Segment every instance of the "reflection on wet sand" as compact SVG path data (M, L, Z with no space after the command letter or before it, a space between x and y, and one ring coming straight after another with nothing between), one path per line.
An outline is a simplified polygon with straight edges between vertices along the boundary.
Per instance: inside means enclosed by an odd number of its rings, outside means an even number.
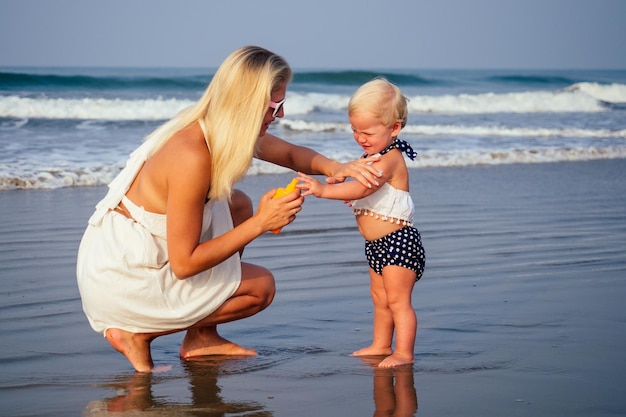
M121 375L101 386L115 392L115 395L105 399L91 402L84 408L83 415L91 417L100 416L133 416L138 414L148 416L207 416L216 417L230 415L253 415L257 417L273 417L276 410L267 410L267 405L256 401L228 400L224 398L219 380L223 376L240 373L249 366L244 359L218 357L207 357L191 361L180 361L183 372L143 373ZM398 417L411 417L417 414L418 405L416 390L414 384L414 370L412 364L395 368L377 368L382 358L362 358L360 359L370 368L373 381L373 417L391 416Z
M361 360L369 365L373 367L373 393L375 410L373 416L376 417L388 416L399 417L411 417L416 415L418 407L417 394L414 384L414 370L412 364L402 366L394 368L378 368L377 365L381 362L382 358L372 358L360 357Z
M218 360L207 358L196 360L183 362L186 370L189 376L189 384L192 401L195 410L209 412L211 416L233 415L254 412L254 416L265 417L269 417L274 416L272 412L264 409L264 405L257 402L229 401L225 401L220 395L221 388L218 384L218 374L221 374L222 368L238 359L226 359Z
M220 394L221 389L217 381L224 367L228 367L236 359L210 358L198 360L181 362L186 375L171 376L155 373L139 373L121 376L103 386L117 390L116 396L103 400L90 402L84 409L83 416L134 415L138 412L147 416L182 416L191 415L196 416L203 415L215 417L253 412L256 417L269 417L273 416L272 412L263 409L263 405L256 402L225 401ZM172 382L179 387L181 379L188 379L190 395L190 400L188 404L181 403L179 395L177 401L169 401L163 396L154 395L154 389Z

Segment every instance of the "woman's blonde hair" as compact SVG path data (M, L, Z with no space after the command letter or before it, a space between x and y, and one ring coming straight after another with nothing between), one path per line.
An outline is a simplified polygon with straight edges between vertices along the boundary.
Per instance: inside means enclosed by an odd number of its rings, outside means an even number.
M384 126L389 127L393 126L397 121L401 122L402 129L406 126L408 114L407 98L402 93L398 87L384 78L380 77L366 83L359 87L350 100L348 106L348 116L360 113L370 113L381 122Z
M234 184L244 176L251 162L264 117L269 107L272 92L288 84L292 78L292 72L287 62L280 56L259 46L245 46L234 51L227 57L217 70L203 95L197 103L182 111L173 118L155 130L147 139L162 142L156 148L154 152L177 132L196 122L203 121L206 128L205 134L208 147L211 153L211 182L208 197L218 199L229 198Z

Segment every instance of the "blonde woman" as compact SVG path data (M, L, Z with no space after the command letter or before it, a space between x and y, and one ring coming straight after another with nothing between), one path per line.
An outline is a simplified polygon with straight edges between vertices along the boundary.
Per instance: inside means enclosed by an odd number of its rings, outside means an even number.
M150 372L154 368L149 343L159 336L186 330L180 351L182 359L210 355L255 355L255 351L228 341L218 334L216 325L252 316L272 303L275 290L273 275L267 269L240 261L240 254L246 244L266 232L293 222L303 203L299 190L273 201L273 189L262 195L255 213L248 197L232 186L245 175L253 157L301 171L329 176L332 181L342 181L348 176L354 176L367 185L375 184L377 172L363 160L341 165L307 148L295 146L266 132L275 118L284 116L283 106L292 71L283 58L263 48L248 45L231 53L217 71L200 100L155 130L130 157L125 168L109 185L109 192L96 207L81 241L77 262L77 280L85 313L93 329L102 334L114 348L126 356L137 372Z

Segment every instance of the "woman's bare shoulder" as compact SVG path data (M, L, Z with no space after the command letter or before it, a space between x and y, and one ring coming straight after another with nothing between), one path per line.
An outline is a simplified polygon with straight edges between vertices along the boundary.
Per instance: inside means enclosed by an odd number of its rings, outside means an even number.
M177 192L197 190L196 192L206 194L211 180L211 156L204 140L203 136L198 137L185 129L172 136L157 153L147 160L136 181L139 188L137 191L144 196L143 200L151 201L149 205L158 207L158 211L163 211L168 194L173 191Z

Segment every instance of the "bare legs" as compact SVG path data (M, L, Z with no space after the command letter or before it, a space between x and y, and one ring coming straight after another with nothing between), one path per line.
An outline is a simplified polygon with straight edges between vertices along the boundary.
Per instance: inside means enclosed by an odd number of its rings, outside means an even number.
M151 341L159 335L139 333L132 333L119 329L112 328L106 331L106 338L113 347L119 352L126 356L137 372L151 372L154 365L151 357L150 346Z
M237 291L214 312L190 328L160 333L133 333L118 329L107 329L106 338L115 349L126 356L133 366L139 372L151 372L154 366L150 351L150 344L156 337L181 331L188 330L180 349L180 356L184 359L208 355L256 355L255 351L235 344L221 337L217 331L217 325L251 316L261 311L271 304L275 291L274 279L271 273L264 268L252 264L242 263L242 281Z
M411 295L415 280L415 273L405 268L391 265L384 268L382 276L370 269L370 289L374 307L373 341L371 345L354 352L352 356L378 356L383 355L388 356L377 366L384 367L393 367L414 362L414 344L417 326L417 319L411 303ZM396 333L396 349L392 352L392 344L394 329Z
M243 192L236 189L232 191L230 207L231 217L235 228L237 226L249 218L253 215L253 205L251 200L248 195ZM245 248L241 248L239 252L240 256L242 256Z
M186 334L180 349L180 357L186 359L207 355L256 355L255 351L235 344L221 337L217 331L217 325L237 320L251 316L261 311L271 304L275 293L275 287L274 278L270 271L262 267L242 262L241 267L241 282L236 292L215 311L189 328L185 328L161 333L133 333L114 328L106 330L106 338L115 349L126 356L135 369L139 372L151 372L154 366L150 350L150 344L156 337L187 330ZM230 209L235 227L252 215L252 204L249 198L242 192L234 190ZM244 251L242 247L240 253Z
M253 349L247 349L226 340L219 335L216 328L218 324L234 321L251 316L261 311L271 304L275 291L274 279L271 273L266 269L256 265L242 263L242 280L237 292L209 316L189 328L180 349L180 356L185 359L208 355L257 355Z
M378 356L383 355L388 356L393 352L391 347L394 329L393 317L388 306L387 297L384 287L383 276L376 274L370 267L370 292L374 306L373 335L372 345L353 352L352 356Z

